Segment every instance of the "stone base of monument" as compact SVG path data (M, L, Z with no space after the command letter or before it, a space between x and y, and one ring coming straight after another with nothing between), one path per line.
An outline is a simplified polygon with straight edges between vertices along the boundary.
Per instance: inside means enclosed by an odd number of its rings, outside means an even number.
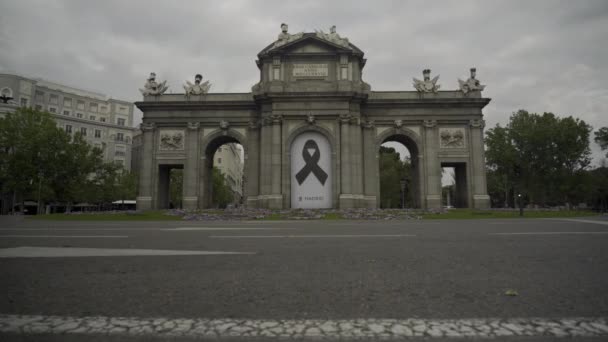
M473 195L473 208L478 209L486 209L490 208L490 196L488 195Z
M139 211L152 210L152 198L149 196L138 196L136 199L137 204L136 204L138 212Z

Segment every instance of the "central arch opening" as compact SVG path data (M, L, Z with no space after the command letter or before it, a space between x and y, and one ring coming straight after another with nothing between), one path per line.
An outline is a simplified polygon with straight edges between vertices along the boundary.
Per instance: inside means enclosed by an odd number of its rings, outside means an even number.
M244 149L241 143L233 137L229 136L222 136L212 140L208 145L205 151L205 160L203 174L203 187L205 194L203 203L205 208L224 208L239 207L243 205L244 193Z
M414 141L408 136L401 134L395 134L385 139L380 146L378 153L379 157L379 197L378 204L380 208L420 208L418 150Z

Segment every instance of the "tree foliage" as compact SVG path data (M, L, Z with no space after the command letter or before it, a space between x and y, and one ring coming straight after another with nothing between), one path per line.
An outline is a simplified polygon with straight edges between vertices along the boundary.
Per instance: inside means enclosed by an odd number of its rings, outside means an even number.
M602 150L607 150L608 148L608 127L603 127L594 133L595 135L594 141L600 146ZM608 151L605 156L608 157Z
M405 200L406 200L405 207L412 207L412 199L410 187L412 182L411 177L411 165L408 160L402 161L399 154L392 148L381 146L380 151L380 208L402 208L401 197L401 180L405 179L407 183L406 195Z
M69 207L71 203L86 201L96 203L110 202L117 199L119 193L125 194L134 189L132 183L133 177L114 164L103 164L102 151L89 145L80 134L71 135L57 127L56 123L49 114L28 108L20 108L14 113L8 113L5 118L0 119L0 182L3 193L13 193L19 202L25 199L37 200L39 196L42 202L62 202ZM127 195L134 198L134 191Z
M212 201L213 205L220 208L224 208L234 200L234 196L225 176L218 168L214 167L212 170Z
M530 203L544 205L576 201L582 190L578 180L590 162L589 137L592 128L581 120L570 116L561 118L549 113L538 114L520 110L512 115L506 127L497 126L488 130L486 137L486 160L490 171L489 188L495 197L500 197L502 203L513 202L509 199L517 193L522 193Z

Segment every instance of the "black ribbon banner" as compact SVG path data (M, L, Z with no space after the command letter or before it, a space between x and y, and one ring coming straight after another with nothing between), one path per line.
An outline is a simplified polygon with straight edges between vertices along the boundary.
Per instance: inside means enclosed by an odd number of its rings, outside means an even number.
M306 179L310 173L313 173L323 186L328 178L328 174L318 165L320 158L320 153L319 148L317 144L314 140L307 140L305 144L303 149L302 154L305 164L303 168L295 175L297 181L300 186ZM311 154L307 151L310 149L314 149L314 153Z

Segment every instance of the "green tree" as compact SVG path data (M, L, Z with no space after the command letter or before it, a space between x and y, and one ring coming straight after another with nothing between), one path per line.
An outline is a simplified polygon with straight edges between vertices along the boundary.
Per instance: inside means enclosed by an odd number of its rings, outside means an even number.
M602 150L604 150L608 149L608 127L603 127L594 133L595 135L594 141L600 146ZM605 156L608 157L608 151Z
M407 190L411 187L410 165L409 161L401 161L399 153L392 148L381 146L380 151L380 208L401 208L401 180L406 179L408 188L406 191L406 200L405 207L412 207L412 200L411 191Z
M171 169L169 179L170 177L170 190L169 188L170 203L173 208L182 208L183 188L183 169Z
M512 115L508 125L504 128L499 125L487 131L486 141L488 166L491 170L497 172L495 176L502 179L499 183L504 186L505 199L511 189L513 195L520 192L524 193L531 203L537 203L542 205L569 202L576 200L574 194L579 191L576 179L581 176L580 170L586 169L590 162L589 135L591 131L591 127L581 120L571 117L560 118L551 113L538 114L520 110Z
M225 208L228 204L232 202L233 198L233 193L229 186L225 176L217 167L213 167L212 172L212 204L217 207L221 208Z

